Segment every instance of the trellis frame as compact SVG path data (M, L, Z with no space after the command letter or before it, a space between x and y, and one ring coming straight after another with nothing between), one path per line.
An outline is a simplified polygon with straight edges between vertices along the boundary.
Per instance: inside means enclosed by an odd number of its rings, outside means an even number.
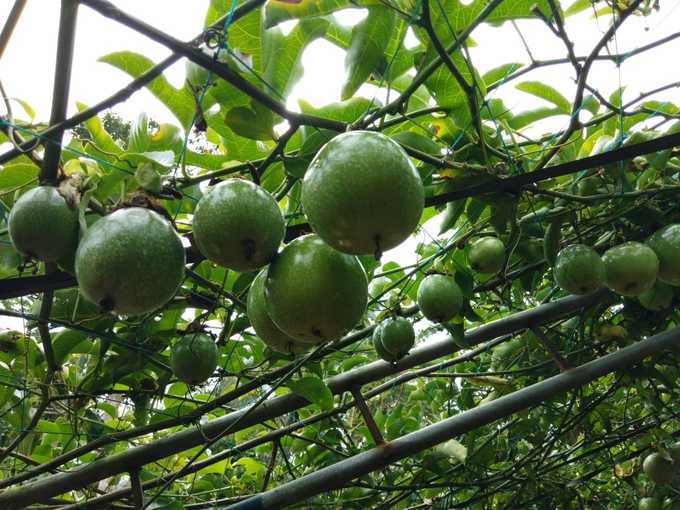
M39 135L45 152L40 178L43 183L53 183L58 168L63 132L125 99L183 57L203 66L287 119L293 128L304 125L340 131L352 128L369 127L371 122L400 107L405 99L400 97L360 123L353 125L289 111L280 103L253 86L225 65L214 61L196 48L201 36L186 44L125 13L106 0L62 0L51 125ZM297 502L335 486L339 487L354 478L467 431L545 400L680 344L680 329L676 328L526 388L373 449L230 507L234 509L259 508L277 508ZM174 53L112 96L70 118L65 117L72 60L76 13L80 3L165 45ZM289 393L252 409L241 410L202 426L200 430L186 430L69 472L51 475L22 487L0 493L0 505L9 509L41 501L123 472L136 473L144 464L166 456L169 446L179 451L201 444L209 437L237 424L242 429L305 406L307 401ZM534 171L458 190L428 198L428 206L495 191L504 191L516 194L529 190L538 182L680 145L680 134L672 134L560 165L546 166L551 157L545 157ZM568 297L482 326L466 334L467 345L506 337L536 326L574 315L584 308L614 297L606 291L580 298ZM457 349L451 338L426 343L397 363L375 362L329 379L328 384L335 394L360 391L361 386L430 362L452 353ZM0 298L5 299L44 291L43 305L38 318L44 349L50 363L49 311L53 290L74 286L76 280L63 273L50 271L44 276L16 278L0 282ZM578 109L586 86L588 70L617 28L642 2L635 0L583 61L574 110ZM430 73L440 65L449 65L447 57L502 0L492 0L456 42L447 48L438 48L440 55L424 73ZM97 498L99 504L135 493L135 507L143 507L143 489L154 484L141 484L135 474L133 488ZM26 1L17 0L0 36L0 56ZM407 147L409 155L440 168L467 168ZM289 366L278 370L266 380L259 380L230 396L232 400L290 371ZM241 4L234 13L234 22L263 4L265 0L250 0ZM0 155L0 163L5 163L33 145L33 141L19 142L19 147ZM340 340L339 345L349 345L371 334L371 327ZM12 481L19 482L59 466L48 463ZM416 77L408 90L412 93L426 78L425 74ZM563 138L578 126L572 115L572 121ZM95 506L81 503L63 508L89 508ZM268 435L267 441L275 440L292 426L277 434ZM328 349L309 356L319 360ZM58 367L50 365L47 382ZM356 400L341 407L345 410L357 404ZM325 418L327 412L304 423ZM0 481L0 487L7 487L6 481ZM572 53L569 59L579 61ZM213 25L219 27L224 18Z

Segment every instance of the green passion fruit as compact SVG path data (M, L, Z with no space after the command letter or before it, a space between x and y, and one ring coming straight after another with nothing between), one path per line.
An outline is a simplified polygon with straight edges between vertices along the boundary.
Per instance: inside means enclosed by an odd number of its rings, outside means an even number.
M495 237L487 236L479 239L473 242L468 253L468 261L472 269L477 272L487 274L494 274L501 270L505 263L505 247L502 241Z
M659 260L652 249L641 243L632 241L623 243L606 251L602 258L605 270L605 284L612 290L620 295L632 297L637 296L652 288L656 280L659 266Z
M302 206L312 228L324 241L339 251L356 255L379 255L401 243L416 229L424 207L424 188L419 174L402 148L387 136L377 132L354 131L338 135L323 146L311 162L303 180L302 191Z
M248 295L247 302L247 315L253 328L260 339L273 350L285 354L304 352L310 348L311 344L302 343L292 338L281 331L271 319L266 309L264 289L267 270L263 269L252 282Z
M188 384L198 384L203 382L209 378L214 372L217 366L219 354L217 347L212 337L204 333L188 333L182 336L172 347L171 362L171 367L175 375L179 380Z
M656 232L648 239L647 244L655 253L659 261L659 266L658 279L667 284L675 286L680 286L680 224L672 224L664 227Z
M198 248L208 259L235 271L247 272L256 270L268 264L276 254L285 232L285 225L283 217L276 201L267 191L252 182L240 179L228 179L213 188L202 197L196 207L193 219L193 234Z
M40 186L32 189L23 194L15 203L10 212L7 223L10 238L14 246L22 255L39 259L46 262L54 262L71 257L76 249L78 242L79 224L77 211L71 207L57 189L51 186Z
M563 289L573 294L582 295L592 293L603 286L605 273L603 260L598 253L590 247L582 244L575 244L562 249L557 255L553 271L556 283Z
M137 315L154 311L168 302L180 286L184 276L185 252L181 241L170 222L155 212L139 207L118 210L96 222L84 235L76 253L75 271L81 293L89 300L107 310L113 310L121 314Z
M444 275L434 274L426 277L421 282L417 292L417 303L421 311L426 318L434 322L445 322L456 316L460 311L463 305L463 293L453 277Z
M357 258L340 252L327 245L319 236L312 234L295 239L285 247L269 266L265 288L265 302L267 312L279 329L289 336L301 342L315 343L336 340L357 324L365 311L367 303L367 278L362 266Z

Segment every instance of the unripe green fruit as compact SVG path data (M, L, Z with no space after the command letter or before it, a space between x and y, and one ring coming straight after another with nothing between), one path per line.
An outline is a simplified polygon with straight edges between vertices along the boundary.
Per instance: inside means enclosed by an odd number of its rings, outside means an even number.
M378 356L383 360L389 362L396 362L400 357L396 355L387 350L383 345L381 339L381 330L385 322L381 322L383 323L378 324L374 330L372 338L372 342L375 350Z
M312 344L304 344L298 342L284 333L274 324L266 310L264 290L267 270L263 269L252 282L248 295L247 302L247 315L253 327L259 338L273 350L284 354L304 352L310 348Z
M503 243L500 239L493 237L484 237L475 241L472 245L468 254L468 262L473 270L480 273L494 274L501 270L505 263L505 247Z
M338 339L358 323L366 309L367 299L367 281L365 272L357 258L337 251L326 244L317 235L307 235L296 239L287 245L269 266L265 288L266 309L274 323L287 335L302 342L317 343Z
M252 182L240 179L228 179L213 188L202 197L196 207L193 219L193 233L196 244L202 254L212 261L236 271L245 272L257 270L270 262L276 254L285 232L285 222L275 199L266 191Z
M653 250L644 244L636 242L625 242L606 251L602 258L605 270L605 284L613 291L624 296L637 296L652 288L657 278L659 263L658 259Z
M326 243L343 252L358 255L378 255L402 243L417 227L424 205L424 189L420 176L404 151L396 142L379 132L353 131L338 135L322 147L311 162L305 175L302 187L302 205L312 228Z
M638 510L662 510L662 506L660 500L656 498L650 497L640 498L638 505Z
M121 314L135 315L151 312L167 303L178 289L184 277L185 253L181 240L169 222L159 214L147 209L134 207L119 210L99 220L85 233L76 253L76 275L81 293L89 300L100 305L104 309L111 309Z
M672 302L674 295L673 288L669 285L657 280L652 288L644 292L638 296L638 300L643 307L651 311L659 311L669 308Z
M172 347L171 362L171 367L175 375L179 380L188 384L198 384L203 382L213 374L218 364L218 352L217 347L212 337L204 333L187 333L180 338Z
M77 211L72 209L56 188L51 186L39 186L24 193L15 203L10 212L8 219L8 228L10 239L17 250L25 256L34 257L46 262L53 262L72 256L77 247L79 227Z
M575 244L562 249L557 256L554 267L553 272L556 283L563 289L573 294L582 295L592 293L603 286L605 273L603 261L599 254L590 247L582 244Z
M643 462L643 470L650 480L657 484L667 484L671 482L675 475L675 468L673 462L667 459L659 453L654 452L648 455Z
M382 294L385 290L392 282L392 280L385 276L381 276L370 281L368 289L369 296L373 299Z
M433 274L426 277L421 282L417 292L417 303L421 311L426 318L434 322L445 322L456 316L461 310L463 303L463 295L455 279L449 276Z
M399 359L407 354L413 346L415 342L415 333L412 325L407 319L399 317L394 319L388 319L381 323L380 327L374 330L374 346L378 341L384 349L394 358ZM393 361L393 359L389 359L386 361ZM376 349L379 355L381 352Z
M653 234L647 242L648 246L654 251L659 260L659 268L658 279L663 282L675 286L680 286L680 224L674 224L664 227Z

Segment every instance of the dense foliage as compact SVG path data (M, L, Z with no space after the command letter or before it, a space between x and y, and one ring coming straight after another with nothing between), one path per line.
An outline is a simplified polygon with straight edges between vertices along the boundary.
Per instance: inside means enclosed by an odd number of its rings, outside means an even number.
M148 508L175 510L224 507L446 419L488 404L508 394L676 327L680 247L669 233L679 221L680 158L672 147L547 175L542 170L677 133L679 107L658 95L677 84L658 83L657 89L624 102L624 86L604 98L588 75L598 60L622 64L615 43L619 25L644 23L658 6L642 1L557 4L550 0L472 0L287 0L251 1L211 0L204 24L210 28L195 41L216 69L188 63L186 84L176 89L161 75L145 85L177 120L159 125L143 113L129 123L110 112L91 116L64 137L58 172L62 194L94 254L64 258L59 241L70 225L29 226L56 257L22 257L10 240L9 217L37 187L45 150L33 147L0 167L0 315L22 320L0 333L0 496L40 478L156 444L167 448L98 481L50 495L33 489L32 501L63 508L74 502L95 506L99 497L142 508L129 486L142 480ZM670 507L678 492L676 436L680 435L677 407L680 357L667 349L629 367L468 432L355 479L340 489L329 479L324 493L296 503L298 508L620 509ZM482 74L470 56L477 26L507 25L522 17L564 43L563 53L548 61L504 62ZM300 99L298 114L282 106L303 72L303 50L321 37L346 51L343 101L318 107ZM341 150L348 169L372 169L381 158L391 158L411 178L392 196L361 197L361 190L393 182L392 166L371 180L357 172L348 182L333 183L328 204L322 183L303 180L311 164L318 173L343 131L375 131L341 136L361 139L361 151ZM605 284L611 288L570 311L513 330L478 347L465 332L575 294L590 294ZM27 103L2 118L1 142L20 144L42 130ZM576 55L564 20L590 12L599 40L585 55ZM576 85L573 99L532 77L531 72L557 64L570 67ZM137 79L156 64L134 51L119 51L99 58ZM392 368L348 391L337 392L333 377L377 362ZM270 419L248 422L249 414L290 392L308 401ZM143 206L149 222L132 236L105 228ZM448 355L409 365L414 332L416 350L437 341L448 342ZM496 93L512 87L537 100L534 109L511 110ZM321 239L307 235L313 228L353 255L304 251ZM236 410L246 410L245 417L212 436L204 427ZM213 213L229 206L229 188L239 189L238 215L220 224ZM186 253L185 271L179 242L168 253L149 247L160 236L173 236L176 229ZM281 244L279 207L285 226L284 242L290 249L273 262L274 270L254 280ZM172 442L181 431L198 431L199 442L173 452ZM335 14L357 6L367 12L350 28ZM413 229L408 241L387 254L375 239L394 234L398 244ZM348 217L337 212L353 198L364 216ZM200 230L193 222L197 204L211 189L224 192L201 203ZM304 324L305 331L280 331L274 325ZM668 39L633 52L649 56ZM304 271L286 263L305 256ZM546 128L559 119L563 129L545 134ZM318 224L351 223L325 231Z

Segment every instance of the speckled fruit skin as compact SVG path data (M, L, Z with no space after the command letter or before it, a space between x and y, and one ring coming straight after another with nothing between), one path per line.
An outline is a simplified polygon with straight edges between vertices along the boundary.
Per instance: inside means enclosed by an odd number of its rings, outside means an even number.
M640 498L638 505L638 510L662 510L662 506L660 500L656 498L650 497Z
M644 244L632 241L623 243L606 251L602 258L605 270L605 284L612 290L620 295L632 297L637 296L652 288L656 280L658 273L659 261L653 250Z
M374 335L378 335L377 341L380 342L383 348L398 359L406 355L414 345L415 341L415 333L412 325L407 319L400 317L392 319L387 319L381 323L381 327L374 330Z
M217 347L212 337L204 333L189 333L182 336L172 347L171 362L171 367L175 375L179 380L188 384L198 384L203 382L213 374L217 366L219 357Z
M556 282L561 288L573 294L580 295L590 294L603 286L605 273L603 260L596 251L587 245L575 244L562 249L557 256L553 270L553 274Z
M662 228L653 234L647 242L648 246L654 251L659 260L659 268L658 279L665 283L675 286L680 286L680 224L672 224Z
M372 255L381 253L402 243L417 227L424 205L424 189L420 176L406 154L398 144L380 132L354 131L338 135L321 148L310 164L303 181L301 198L304 211L312 228L326 243L343 252L356 255Z
M425 277L420 284L417 293L417 303L423 315L428 319L434 322L445 322L456 316L461 310L463 303L463 296L460 288L453 277L435 274Z
M76 253L76 276L82 295L106 309L112 309L121 314L135 315L151 312L167 303L179 288L184 276L185 254L182 242L170 223L160 215L148 209L135 207L119 210L99 220L85 233Z
M380 322L375 328L372 337L372 342L377 355L383 360L389 362L394 362L398 360L399 356L392 353L386 349L383 345L381 340L382 330L384 326L385 322Z
M39 186L28 191L19 198L11 209L8 220L8 229L11 241L17 250L24 255L35 257L46 262L53 262L71 256L77 248L79 227L77 211L71 208L56 188L49 186Z
M650 480L657 484L667 484L671 482L675 475L675 468L672 461L668 460L659 453L654 452L648 455L643 462L643 470Z
M501 270L505 263L505 247L503 243L500 239L493 237L483 237L473 242L468 253L468 261L472 269L477 272L487 274L494 274Z
M327 245L315 234L300 237L289 243L269 266L265 288L266 309L274 323L286 334L301 342L316 343L336 340L357 324L365 311L367 303L367 279L363 268L357 258L340 252Z
M252 182L239 179L229 179L214 187L201 198L195 209L193 221L193 233L196 244L203 255L210 260L235 271L244 272L254 271L268 264L276 254L285 232L285 222L275 199L266 191Z
M658 311L666 309L670 307L674 296L673 288L669 285L659 280L657 280L653 287L638 296L638 300L643 307L651 311Z
M247 315L251 324L259 338L273 350L285 354L304 352L310 348L312 344L304 344L299 342L285 334L274 324L266 310L264 290L267 269L260 272L253 281L248 294L247 303Z

